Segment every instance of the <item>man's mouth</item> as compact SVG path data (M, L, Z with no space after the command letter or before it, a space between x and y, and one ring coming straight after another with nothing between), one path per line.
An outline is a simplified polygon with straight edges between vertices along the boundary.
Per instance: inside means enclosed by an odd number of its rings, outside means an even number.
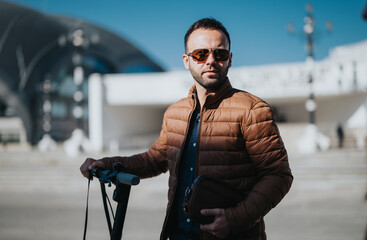
M204 73L212 74L216 74L220 71L214 70L206 70L208 71L204 71Z

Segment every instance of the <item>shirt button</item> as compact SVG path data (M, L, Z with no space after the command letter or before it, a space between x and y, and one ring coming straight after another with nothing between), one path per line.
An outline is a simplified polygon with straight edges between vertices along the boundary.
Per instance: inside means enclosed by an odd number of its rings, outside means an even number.
M196 145L196 143L193 143L194 148Z
M190 169L191 173L193 171L193 167L191 167Z
M186 221L189 223L191 220L188 218Z

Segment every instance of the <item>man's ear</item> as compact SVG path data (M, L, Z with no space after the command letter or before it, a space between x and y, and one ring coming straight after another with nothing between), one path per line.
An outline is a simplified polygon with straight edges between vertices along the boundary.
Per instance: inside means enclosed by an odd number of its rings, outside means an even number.
M183 62L186 69L189 70L190 69L189 62L189 56L186 54L184 54L183 57Z
M232 65L232 52L230 53L229 62L229 69Z

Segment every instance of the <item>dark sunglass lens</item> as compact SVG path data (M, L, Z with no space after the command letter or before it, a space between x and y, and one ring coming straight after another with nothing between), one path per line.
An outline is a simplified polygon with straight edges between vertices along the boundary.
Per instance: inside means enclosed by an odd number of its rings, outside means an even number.
M214 55L216 59L216 60L221 61L227 61L229 57L229 51L225 49L215 49L214 51Z
M207 58L209 54L209 50L207 49L197 49L192 52L192 58L193 56L194 60L199 61L205 61Z

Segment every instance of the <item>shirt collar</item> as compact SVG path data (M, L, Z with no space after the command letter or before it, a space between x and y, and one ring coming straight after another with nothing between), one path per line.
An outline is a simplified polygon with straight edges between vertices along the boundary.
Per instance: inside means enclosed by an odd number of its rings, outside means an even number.
M224 83L214 92L208 94L205 100L204 105L204 106L208 107L214 104L218 101L221 100L233 89L228 78L229 77L227 77ZM189 91L189 98L196 100L197 99L196 94L196 88L194 84Z

